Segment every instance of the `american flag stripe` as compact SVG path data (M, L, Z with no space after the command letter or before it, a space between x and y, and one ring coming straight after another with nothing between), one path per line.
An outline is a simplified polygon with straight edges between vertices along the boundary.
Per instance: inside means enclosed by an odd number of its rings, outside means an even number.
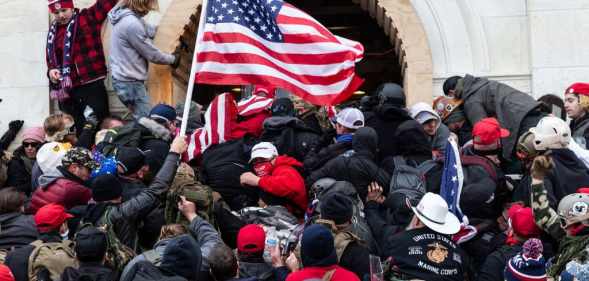
M272 106L273 100L272 98L262 97L263 96L252 95L251 97L245 100L239 102L237 106L238 114L242 116L248 116L266 110Z
M244 0L240 1L218 0L210 0L206 10L205 24L201 25L201 35L197 44L196 82L211 84L246 84L271 85L285 89L315 104L333 104L347 98L363 82L354 73L355 63L362 59L364 49L360 43L333 35L316 20L291 5L278 0Z

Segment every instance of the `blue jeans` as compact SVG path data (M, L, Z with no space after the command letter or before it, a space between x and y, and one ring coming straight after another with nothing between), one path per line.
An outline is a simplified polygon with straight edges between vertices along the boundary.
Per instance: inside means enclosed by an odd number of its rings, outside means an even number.
M113 78L112 83L113 87L117 94L121 102L132 112L135 119L148 116L151 109L151 105L149 97L147 94L147 90L145 85L143 81L118 81Z

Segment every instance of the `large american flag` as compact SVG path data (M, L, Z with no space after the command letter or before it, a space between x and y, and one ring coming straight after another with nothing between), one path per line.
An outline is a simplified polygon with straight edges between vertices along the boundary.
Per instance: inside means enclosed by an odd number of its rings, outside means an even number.
M285 89L309 102L320 105L336 104L348 98L364 81L355 74L355 63L362 59L364 50L360 43L333 35L317 21L302 11L280 0L209 0L205 12L205 24L200 26L197 44L196 82L208 84L250 84L274 86Z

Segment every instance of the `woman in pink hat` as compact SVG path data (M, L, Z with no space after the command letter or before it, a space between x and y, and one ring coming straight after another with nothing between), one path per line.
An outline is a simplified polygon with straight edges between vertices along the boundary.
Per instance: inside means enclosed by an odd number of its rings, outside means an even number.
M42 127L32 127L24 130L23 135L23 139L21 145L14 153L13 157L8 164L8 170L7 172L8 176L6 186L13 186L18 190L27 194L30 195L31 189L31 171L35 161L38 149L44 142L45 138L45 133Z

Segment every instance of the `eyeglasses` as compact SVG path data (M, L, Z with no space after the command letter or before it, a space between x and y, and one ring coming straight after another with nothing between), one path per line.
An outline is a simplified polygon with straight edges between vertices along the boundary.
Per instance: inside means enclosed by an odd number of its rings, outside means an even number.
M27 147L37 148L40 144L41 143L35 142L24 142L23 141L22 146L26 148Z

